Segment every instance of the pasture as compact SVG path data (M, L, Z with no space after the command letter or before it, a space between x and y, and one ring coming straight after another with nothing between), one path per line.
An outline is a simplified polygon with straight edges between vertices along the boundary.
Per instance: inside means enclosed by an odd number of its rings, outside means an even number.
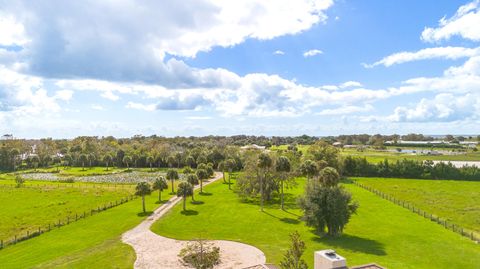
M407 179L391 178L352 178L364 185L371 187L396 198L410 203L421 209L468 229L477 232L480 236L480 182L476 181L440 180Z
M299 186L287 191L287 211L279 210L278 199L268 204L264 212L260 212L259 207L256 203L242 202L233 191L229 191L226 185L218 182L206 187L208 195L196 196L197 203L188 205L187 213L181 213L181 206L177 205L174 209L152 226L153 231L164 236L184 240L197 238L233 240L253 245L265 252L268 262L279 263L288 246L288 235L295 230L299 232L307 247L304 257L310 267L313 267L313 251L321 249L333 248L341 255L346 256L349 266L375 262L388 268L474 268L480 258L480 247L472 241L445 229L440 226L376 196L371 193L351 184L345 184L346 188L352 192L354 200L358 201L360 205L358 212L347 226L344 235L338 238L322 237L316 234L299 219L301 213L296 204L296 198L302 193L304 180L299 180Z

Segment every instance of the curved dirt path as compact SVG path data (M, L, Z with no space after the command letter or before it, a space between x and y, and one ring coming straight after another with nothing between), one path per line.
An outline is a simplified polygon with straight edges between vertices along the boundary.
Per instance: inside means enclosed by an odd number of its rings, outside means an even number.
M181 197L173 197L155 210L154 213L136 227L126 232L122 236L122 241L127 244L131 245L135 250L137 258L133 268L163 268L167 269L172 268L189 268L182 265L179 259L178 254L183 247L185 247L188 241L175 240L158 235L152 232L150 228L153 223L160 218L174 206L181 201ZM214 268L244 268L266 263L266 258L262 251L252 246L237 242L221 240L212 240L211 242L220 248L221 264ZM214 178L203 184L204 186L222 178L222 173L216 173Z

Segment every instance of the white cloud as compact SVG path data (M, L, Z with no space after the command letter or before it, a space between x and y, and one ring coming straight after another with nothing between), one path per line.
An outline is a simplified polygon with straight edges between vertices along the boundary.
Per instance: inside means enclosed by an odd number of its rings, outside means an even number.
M186 117L186 119L191 120L209 120L213 118L209 116L188 116L190 117Z
M285 53L281 50L277 50L272 54L277 55L284 55Z
M372 64L362 64L367 68L371 68L379 65L383 65L389 67L396 64L400 64L415 61L430 59L448 59L452 60L469 57L475 56L480 54L480 48L451 47L450 46L446 47L439 47L422 49L418 51L414 52L403 52L395 53L384 58Z
M267 40L286 35L293 35L309 29L314 25L327 21L325 11L333 5L333 0L253 0L237 1L203 0L198 1L188 0L174 3L162 1L111 1L103 2L88 0L84 2L61 1L57 2L43 2L33 5L28 1L5 2L2 6L5 16L13 18L22 27L30 42L24 46L24 57L18 60L25 63L24 71L48 77L66 77L89 78L113 81L139 81L158 84L169 87L189 80L182 76L183 62L174 59L164 62L166 54L182 57L195 57L198 52L206 52L215 47L230 47L240 44L248 39Z
M69 90L60 90L55 93L54 98L59 99L57 100L67 101L71 100L74 93L73 91Z
M0 46L21 46L27 43L29 41L25 35L25 30L23 25L15 20L15 19L12 15L4 14L0 9Z
M154 104L147 104L149 105L138 103L132 102L128 102L126 106L126 108L136 109L138 110L151 111L155 111L156 109L156 105Z
M337 108L331 109L325 109L315 114L318 114L316 115L329 116L333 116L344 115L348 114L366 112L371 111L375 108L370 104L366 104L365 106L341 106Z
M433 100L422 99L418 104L411 108L402 106L395 109L394 114L388 117L387 119L392 121L399 122L447 122L460 120L464 120L467 118L474 117L478 120L480 113L480 95L476 94L468 94L461 96L448 93L443 93L435 96Z
M313 50L309 50L303 53L303 56L306 57L311 57L316 55L323 54L323 51L316 49L311 49Z
M443 40L447 40L453 36L460 36L464 38L476 41L480 41L480 0L476 0L460 7L454 16L448 19L444 18L440 19L438 28L425 28L421 37L424 41L433 42Z
M364 86L359 82L355 81L349 81L342 83L340 86L340 88L345 88L356 87L360 87Z
M91 107L92 109L102 111L106 109L101 105L97 104L92 104Z

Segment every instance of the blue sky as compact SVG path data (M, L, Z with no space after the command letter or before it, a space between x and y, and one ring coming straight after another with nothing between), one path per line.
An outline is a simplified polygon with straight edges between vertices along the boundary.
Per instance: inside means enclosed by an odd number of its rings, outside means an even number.
M252 0L235 2L210 0L173 2L131 1L44 1L33 6L27 1L0 1L0 132L28 138L48 137L67 138L83 135L109 135L128 137L136 134L169 136L254 134L259 135L328 135L362 133L380 133L473 134L480 133L480 24L480 1L372 1L325 0L277 1Z

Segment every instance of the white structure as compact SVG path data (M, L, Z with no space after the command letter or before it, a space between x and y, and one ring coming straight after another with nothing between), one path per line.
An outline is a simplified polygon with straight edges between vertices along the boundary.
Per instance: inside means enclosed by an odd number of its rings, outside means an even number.
M259 146L255 144L251 144L253 145L246 145L241 147L242 150L252 149L259 150L265 150L265 146Z
M336 254L334 250L329 249L327 250L315 251L314 254L314 269L345 269L347 268L346 263L346 259L343 257Z

